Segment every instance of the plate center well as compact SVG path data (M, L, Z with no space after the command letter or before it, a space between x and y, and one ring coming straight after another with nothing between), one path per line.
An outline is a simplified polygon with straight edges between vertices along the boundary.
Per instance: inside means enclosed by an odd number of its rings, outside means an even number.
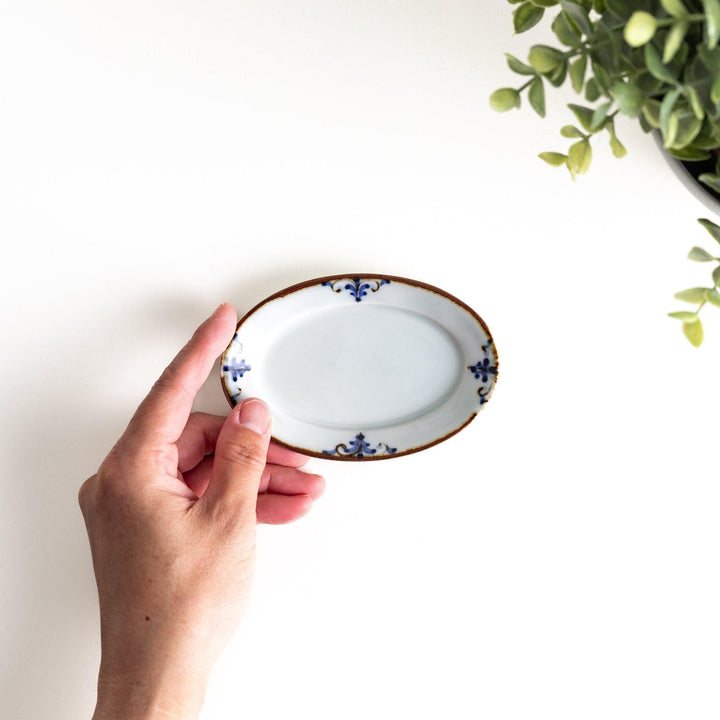
M268 401L275 410L316 425L341 427L357 431L400 423L424 414L441 404L453 391L461 379L463 364L460 349L449 333L429 317L400 308L353 303L345 306L313 312L283 329L268 351L262 364L263 383Z

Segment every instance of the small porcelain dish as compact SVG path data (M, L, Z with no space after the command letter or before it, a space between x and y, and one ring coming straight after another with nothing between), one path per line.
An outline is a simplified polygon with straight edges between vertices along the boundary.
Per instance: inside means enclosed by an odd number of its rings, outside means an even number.
M266 298L242 318L221 362L221 379L226 396L232 406L248 397L259 397L269 405L273 418L273 437L276 442L304 454L327 459L361 461L394 458L428 448L448 438L468 425L489 400L498 376L498 357L490 332L478 314L455 297L435 287L402 277L365 274L323 277L294 285Z

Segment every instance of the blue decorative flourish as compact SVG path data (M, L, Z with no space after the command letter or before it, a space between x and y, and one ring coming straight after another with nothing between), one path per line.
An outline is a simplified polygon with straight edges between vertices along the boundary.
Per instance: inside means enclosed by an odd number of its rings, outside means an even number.
M252 369L251 366L246 363L244 357L239 360L234 356L225 364L223 364L222 369L223 372L231 372L231 376L232 382L237 382L238 377L243 377L244 374ZM242 344L237 343L237 351L242 353ZM237 337L237 333L233 339L233 343L236 343Z
M391 455L397 452L397 448L391 447L383 443L379 443L374 447L366 441L363 433L358 433L352 441L348 444L342 443L337 445L334 450L322 450L325 455L335 455L343 457L351 457L362 458L367 456L382 455Z
M489 374L497 374L497 368L490 365L490 359L486 357L480 362L475 365L467 367L473 373L475 378L478 379L482 378L483 383L488 382Z
M368 291L377 292L382 285L390 284L391 281L385 279L373 280L362 280L361 278L355 277L348 281L344 280L326 281L322 283L322 286L329 286L335 293L340 293L345 289L354 298L357 303L361 302L362 298L367 296Z
M492 384L498 373L497 361L493 361L490 356L490 349L492 345L492 340L488 340L486 344L482 346L484 357L477 363L467 367L476 379L480 379L482 383L477 392L480 399L480 405L484 404L488 399L492 388ZM491 375L493 379L491 382Z

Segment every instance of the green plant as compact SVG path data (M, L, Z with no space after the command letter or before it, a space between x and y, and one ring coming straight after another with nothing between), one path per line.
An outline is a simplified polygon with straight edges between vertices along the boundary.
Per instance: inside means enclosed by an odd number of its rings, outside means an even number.
M591 138L607 131L613 155L623 157L627 152L615 133L615 118L620 113L638 120L644 131L660 130L666 149L682 161L712 161L711 172L702 173L698 179L720 194L720 0L507 0L514 6L513 21L516 33L525 32L540 22L551 8L558 8L550 25L561 46L532 45L526 63L507 53L507 63L511 70L526 79L519 88L499 88L490 97L491 107L501 112L521 107L524 91L531 107L543 118L546 110L546 85L561 87L568 79L575 92L583 96L588 104L569 104L578 124L566 125L559 131L563 137L574 140L566 152L543 152L538 157L553 166L566 166L573 178L588 171L592 158Z
M701 345L704 335L703 327L698 314L707 303L720 307L720 293L718 289L720 285L720 257L716 257L702 248L695 246L690 250L689 259L699 262L715 262L719 265L713 269L712 275L713 287L697 287L681 291L675 294L675 298L682 301L698 305L694 311L680 311L669 313L670 317L676 318L682 321L682 328L685 335L692 344L697 347ZM698 222L703 225L713 238L720 244L720 226L707 219L699 219Z

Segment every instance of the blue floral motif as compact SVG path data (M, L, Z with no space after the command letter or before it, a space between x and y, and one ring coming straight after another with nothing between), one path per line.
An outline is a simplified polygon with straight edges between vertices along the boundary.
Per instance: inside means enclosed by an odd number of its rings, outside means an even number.
M368 291L377 292L382 285L390 284L391 281L385 279L373 280L362 280L361 278L355 277L348 282L344 280L326 281L322 283L322 286L329 286L335 293L340 293L345 289L354 298L357 303L361 302L363 297L367 297Z
M492 389L492 385L498 373L497 361L493 361L490 356L490 349L492 345L492 340L488 340L486 344L482 346L484 357L474 365L468 366L468 370L473 374L476 379L480 379L482 383L477 392L480 399L481 405L487 402Z
M228 363L222 366L222 371L231 373L232 382L237 382L238 378L243 376L246 372L252 370L251 366L247 364L243 358L239 360L234 356L233 356ZM242 346L240 346L238 351L242 351Z
M358 433L352 441L348 444L342 443L337 445L334 450L323 450L323 454L330 455L336 455L342 457L348 457L363 458L367 456L382 455L391 455L397 452L397 448L391 447L383 443L379 443L374 447L366 441L363 433Z
M478 379L482 378L483 383L488 382L489 374L497 374L497 368L490 365L490 359L486 357L480 362L467 368L473 372L475 378Z

